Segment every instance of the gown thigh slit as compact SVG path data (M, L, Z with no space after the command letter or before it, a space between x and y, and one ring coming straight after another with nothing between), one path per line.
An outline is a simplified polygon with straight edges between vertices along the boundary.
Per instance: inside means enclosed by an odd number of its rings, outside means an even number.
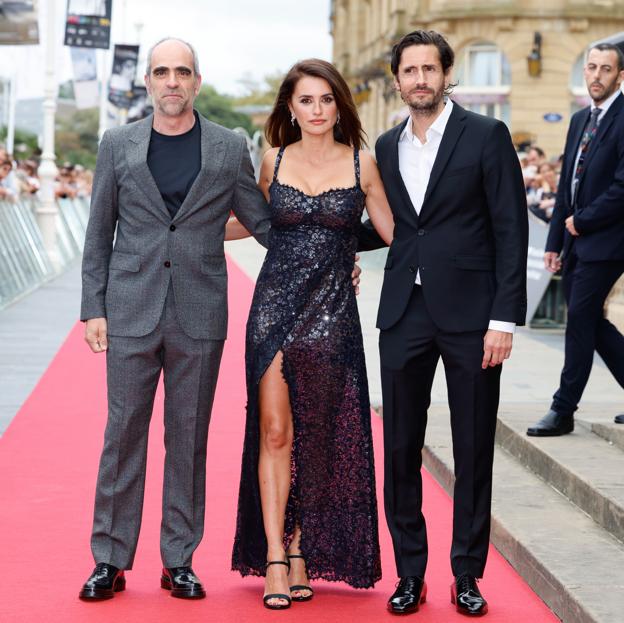
M355 186L331 190L313 197L278 181L277 175L283 148L276 159L275 174L269 190L272 219L269 248L256 284L247 326L246 349L247 415L232 568L244 575L265 575L267 546L263 525L258 476L259 435L258 389L260 380L278 353L282 353L282 373L288 387L294 433L291 460L291 480L285 518L284 547L288 548L297 524L301 530L300 549L305 558L309 578L342 581L360 589L371 587L381 578L370 407L361 329L351 276L365 197L360 187L358 151L354 150Z

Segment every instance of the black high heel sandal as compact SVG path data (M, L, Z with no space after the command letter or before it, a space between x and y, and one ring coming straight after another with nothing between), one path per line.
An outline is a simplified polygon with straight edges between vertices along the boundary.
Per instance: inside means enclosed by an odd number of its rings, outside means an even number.
M314 592L310 585L294 585L289 587L291 592L291 596L293 601L302 602L309 601L314 597ZM305 596L292 596L292 591L304 591L302 590L310 591L310 594ZM286 554L288 559L303 559L305 565L305 560L304 556L300 554L296 554L290 555Z
M263 602L265 607L269 609L276 610L288 609L291 605L291 599L290 595L282 594L268 594L263 596ZM266 565L267 570L270 565L285 565L290 571L290 561L284 561L278 560L276 561L268 561ZM288 602L285 604L271 604L267 603L272 599L282 599Z

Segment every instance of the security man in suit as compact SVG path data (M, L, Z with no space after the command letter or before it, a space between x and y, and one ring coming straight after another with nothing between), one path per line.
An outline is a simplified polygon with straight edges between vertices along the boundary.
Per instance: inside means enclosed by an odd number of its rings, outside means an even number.
M604 43L595 45L589 52L584 69L585 78L592 101L591 105L573 115L567 136L557 197L549 232L544 260L547 269L555 273L563 266L563 284L568 310L565 344L565 358L559 386L547 415L526 431L529 436L560 436L574 431L574 413L578 407L592 368L594 351L599 354L619 384L624 388L624 336L604 316L604 303L611 289L624 271L624 97L620 89L624 76L624 54L616 45Z

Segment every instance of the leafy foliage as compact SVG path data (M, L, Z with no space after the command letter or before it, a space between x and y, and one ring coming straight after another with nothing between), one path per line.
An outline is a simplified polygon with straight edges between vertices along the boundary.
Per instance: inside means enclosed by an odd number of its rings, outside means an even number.
M55 143L57 158L57 164L61 164L66 161L76 164L80 164L88 168L94 168L97 154L98 144L99 110L95 109L76 110L70 119L63 119L57 123Z
M195 100L194 106L198 112L210 120L231 129L238 127L242 127L252 135L256 128L253 125L249 116L234 110L234 99L227 95L219 94L213 86L205 85L201 87L200 92Z
M35 134L16 128L14 138L14 159L22 160L31 158L40 154L40 150L38 146L38 140ZM8 128L4 125L0 130L0 144L6 143Z

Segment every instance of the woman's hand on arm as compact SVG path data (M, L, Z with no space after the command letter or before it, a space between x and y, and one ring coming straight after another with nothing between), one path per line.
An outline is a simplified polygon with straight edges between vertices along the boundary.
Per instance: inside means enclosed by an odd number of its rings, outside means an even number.
M361 177L361 185L363 190L366 195L366 209L375 229L378 233L389 246L392 242L394 230L394 221L392 212L388 202L378 168L373 156L370 152L364 151L360 151Z

